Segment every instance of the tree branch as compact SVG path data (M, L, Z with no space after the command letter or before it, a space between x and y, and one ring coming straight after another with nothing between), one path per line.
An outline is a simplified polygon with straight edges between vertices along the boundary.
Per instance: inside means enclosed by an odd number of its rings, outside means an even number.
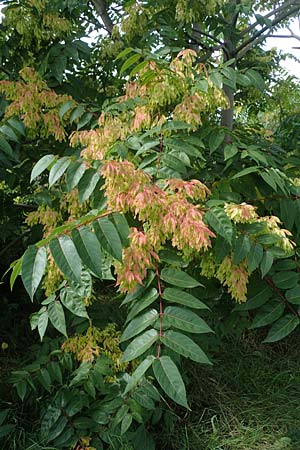
M114 25L111 19L108 14L108 9L107 5L106 0L92 0L96 10L100 17L102 21L107 32L108 32L111 36Z
M298 11L300 7L300 1L297 6L297 7L293 8L287 12L280 14L277 18L272 21L271 25L267 25L260 30L255 33L248 39L239 46L236 50L236 52L237 56L239 52L247 48L250 44L254 45L259 38L264 39L267 37L262 34L269 30L269 31L268 35L272 29L279 23L293 14L293 13ZM242 53L245 54L245 51Z
M267 19L272 16L294 5L295 3L299 5L299 2L291 0L290 0L283 5L275 9L264 16L262 17L266 19ZM247 34L253 29L260 24L259 21L256 21L247 28L240 33L240 38Z

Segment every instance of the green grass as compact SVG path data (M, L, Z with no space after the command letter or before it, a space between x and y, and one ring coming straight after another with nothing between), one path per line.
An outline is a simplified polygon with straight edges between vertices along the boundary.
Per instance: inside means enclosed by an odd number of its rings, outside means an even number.
M195 365L187 367L189 382L188 390L192 411L182 418L164 438L158 448L172 450L300 450L300 378L299 333L292 338L278 345L270 346L259 344L260 340L251 338L223 344L212 369L200 369Z

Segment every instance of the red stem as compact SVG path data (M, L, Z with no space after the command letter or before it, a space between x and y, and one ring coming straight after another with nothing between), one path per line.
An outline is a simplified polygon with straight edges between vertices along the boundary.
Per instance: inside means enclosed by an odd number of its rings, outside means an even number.
M162 291L160 275L159 273L158 266L156 266L156 272L158 287L159 298L160 306L159 316L160 318L160 323L159 336L162 337L163 333L163 322L162 324L163 318L163 310L162 295ZM158 345L157 358L160 358L161 348L161 344L160 341Z

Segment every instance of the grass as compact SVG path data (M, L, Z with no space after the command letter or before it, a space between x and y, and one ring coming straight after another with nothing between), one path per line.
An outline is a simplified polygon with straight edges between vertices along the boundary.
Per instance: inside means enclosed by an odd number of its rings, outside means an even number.
M277 346L260 345L257 339L250 339L228 342L223 345L212 369L200 369L196 365L188 366L187 371L190 382L188 390L193 410L172 428L158 448L172 450L300 450L300 378L299 333Z

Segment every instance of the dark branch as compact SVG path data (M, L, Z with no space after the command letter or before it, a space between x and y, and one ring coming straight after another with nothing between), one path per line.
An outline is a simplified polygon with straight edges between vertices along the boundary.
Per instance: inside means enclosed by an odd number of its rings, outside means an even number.
M295 12L299 11L300 4L299 2L298 6L284 13L279 15L276 19L274 19L270 25L267 25L260 30L255 33L248 39L239 46L236 51L237 54L248 47L251 43L252 44L250 48L260 39L264 39L268 36L264 35L264 33L269 30L269 32L279 23L283 20L289 17ZM244 50L243 55L245 52Z
M107 32L108 32L111 36L114 25L111 19L108 14L108 9L107 5L106 0L93 0L93 5L94 3L95 8L101 19Z
M296 4L298 4L298 6L300 6L299 2L291 0L291 1L286 2L285 4L273 10L267 14L262 17L266 19L267 19L272 16L279 13L284 10ZM240 33L240 38L247 34L252 30L254 29L259 25L260 25L259 21L256 21L247 28Z

